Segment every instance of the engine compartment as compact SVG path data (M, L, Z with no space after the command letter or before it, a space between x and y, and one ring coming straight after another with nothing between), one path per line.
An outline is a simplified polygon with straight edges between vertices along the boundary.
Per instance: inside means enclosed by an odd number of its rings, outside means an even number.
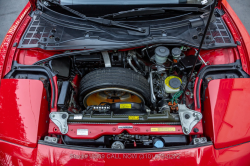
M47 99L49 104L50 116L49 114L50 121L47 135L41 138L46 142L89 147L118 149L137 148L163 148L163 147L204 143L210 140L204 136L203 126L202 103L204 99L204 92L209 81L215 79L236 78L249 77L240 66L239 58L234 49L203 50L196 65L195 70L188 85L187 91L183 93L195 57L196 49L185 46L173 46L161 44L145 47L133 48L122 50L115 50L91 53L87 55L78 55L50 60L35 67L31 64L46 57L50 57L50 52L35 50L20 50L19 56L14 64L12 69L4 78L27 79L36 79L42 81L47 92ZM197 101L201 102L201 107L197 107ZM199 78L204 81L199 83Z
M66 60L68 67L60 65L61 69L55 66L60 59L52 60L51 65L52 71L56 70L61 81L58 85L59 92L58 107L61 113L67 114L68 118L67 122L72 124L91 123L119 123L118 129L125 130L121 134L115 135L103 135L96 139L86 139L85 135L89 135L89 129L77 129L78 138L74 139L69 136L64 136L65 144L89 146L101 146L116 149L133 148L137 147L144 148L151 147L160 148L168 146L188 144L187 137L191 132L196 133L203 130L199 127L194 129L194 126L201 120L202 116L200 112L194 110L194 104L190 103L188 107L185 105L186 101L183 97L183 89L187 82L188 73L190 72L195 56L193 55L186 56L184 52L190 49L185 47L167 47L163 45L153 45L148 48L142 48L125 51L117 51L103 52L80 56L76 56L71 59ZM171 126L165 127L151 127L151 132L160 132L162 135L131 135L127 130L135 127L128 125L120 125L123 123L129 123L145 125L156 124L165 124ZM182 126L183 135L168 135L168 132L175 132L175 128L170 125L177 125ZM186 100L192 100L194 83L189 85L190 99ZM65 73L70 73L74 72L73 76L63 76L65 68L70 69ZM199 60L196 67L197 73L202 64ZM54 119L50 118L54 122L60 118ZM58 129L62 131L63 127ZM70 61L74 63L67 63Z

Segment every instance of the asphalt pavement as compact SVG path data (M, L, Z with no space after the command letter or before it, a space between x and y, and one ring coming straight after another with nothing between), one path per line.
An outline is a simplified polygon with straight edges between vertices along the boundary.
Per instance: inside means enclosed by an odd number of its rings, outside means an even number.
M27 4L28 0L0 0L0 42L1 44L6 34L13 23L22 10L25 6ZM248 31L249 33L250 31L250 21L249 17L250 13L250 0L228 0L228 1L243 23Z

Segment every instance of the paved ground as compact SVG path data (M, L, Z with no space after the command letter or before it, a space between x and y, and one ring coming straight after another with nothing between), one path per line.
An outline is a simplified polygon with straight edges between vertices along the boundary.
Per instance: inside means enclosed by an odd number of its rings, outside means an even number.
M28 0L0 0L0 43L2 43L2 41L7 32L14 21L26 4L27 4ZM250 0L228 0L228 1L231 5L243 23L249 32L250 34Z

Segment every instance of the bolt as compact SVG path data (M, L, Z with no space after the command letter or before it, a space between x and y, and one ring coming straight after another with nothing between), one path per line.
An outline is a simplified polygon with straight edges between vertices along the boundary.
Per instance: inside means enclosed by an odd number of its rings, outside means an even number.
M198 39L198 37L199 36L195 35L191 38L194 40Z
M117 129L114 127L111 129L114 131Z
M199 132L199 129L198 128L194 128L193 130L195 133Z
M63 114L62 117L64 119L68 116L65 114Z
M196 113L193 113L193 117L196 117Z
M184 127L184 132L187 133L188 131L188 129Z
M56 138L54 138L53 141L56 141Z
M199 27L195 30L200 31L201 31L201 28Z
M189 114L185 114L185 119L189 119L190 117L190 115Z

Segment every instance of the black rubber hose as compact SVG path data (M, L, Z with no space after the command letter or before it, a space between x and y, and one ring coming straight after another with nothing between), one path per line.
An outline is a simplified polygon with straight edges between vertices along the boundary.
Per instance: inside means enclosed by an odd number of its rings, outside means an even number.
M135 62L136 65L139 70L143 73L144 73L144 71L137 58L136 55L133 55L132 57Z

